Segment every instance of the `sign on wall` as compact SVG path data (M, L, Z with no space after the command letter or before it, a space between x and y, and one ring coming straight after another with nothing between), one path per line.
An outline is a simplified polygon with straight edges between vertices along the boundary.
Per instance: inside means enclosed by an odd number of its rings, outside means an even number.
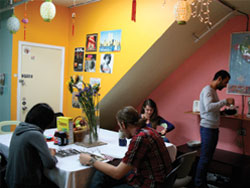
M249 95L250 95L250 43L250 32L244 32L240 33L233 33L231 37L231 43L230 64L230 72L231 78L228 85L228 93L232 94Z

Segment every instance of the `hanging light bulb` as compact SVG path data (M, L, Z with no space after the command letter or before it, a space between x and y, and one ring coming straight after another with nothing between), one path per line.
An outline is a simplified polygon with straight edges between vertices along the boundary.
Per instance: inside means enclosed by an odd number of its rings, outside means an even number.
M191 15L192 12L190 3L188 1L184 0L178 0L174 8L174 10L175 18L178 24L182 25L186 24L186 22L190 19Z
M211 27L212 23L210 20L210 13L209 4L213 1L211 0L196 0L198 1L193 1L191 4L193 8L192 17L196 17L201 21L199 22L204 22L205 24L209 24Z
M8 30L12 33L16 33L19 29L20 27L20 23L18 17L17 19L15 15L13 15L9 18L8 18L7 22L7 26Z
M44 21L49 22L54 18L56 14L56 10L55 6L52 2L52 0L44 0L46 1L42 3L40 7L40 14Z

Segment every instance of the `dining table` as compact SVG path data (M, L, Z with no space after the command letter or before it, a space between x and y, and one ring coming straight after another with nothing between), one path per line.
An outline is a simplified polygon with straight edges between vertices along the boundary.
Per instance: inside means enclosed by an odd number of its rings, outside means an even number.
M45 174L47 177L61 188L83 188L88 187L91 178L95 170L93 166L85 166L80 163L79 158L79 153L68 156L63 156L63 157L56 155L57 161L56 168L52 169L45 169ZM90 153L99 156L103 156L105 163L114 159L122 159L127 151L130 140L128 138L128 142L127 146L119 146L119 136L118 132L104 129L100 127L99 134L99 140L105 144L89 148L84 147L76 143L63 146L54 145L54 141L47 141L48 147L56 149L57 152L71 150ZM175 145L171 143L165 143L170 155L172 161L174 161L176 156L177 150ZM12 133L0 135L0 143L1 143L9 148ZM56 129L48 129L44 131L45 137L53 137Z

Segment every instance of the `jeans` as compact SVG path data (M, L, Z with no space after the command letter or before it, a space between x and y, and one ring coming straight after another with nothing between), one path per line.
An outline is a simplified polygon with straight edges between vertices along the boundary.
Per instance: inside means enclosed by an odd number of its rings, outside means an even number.
M207 128L201 126L200 129L201 143L201 147L200 158L197 166L195 178L194 182L196 187L206 187L207 185L206 179L208 168L208 166L213 157L213 155L215 151L218 140L219 133L219 129L215 129Z
M116 188L134 188L126 183L126 179L125 177L120 180L118 180L114 179L107 175L97 170L94 174L91 180L89 187L92 188L111 188L109 187Z

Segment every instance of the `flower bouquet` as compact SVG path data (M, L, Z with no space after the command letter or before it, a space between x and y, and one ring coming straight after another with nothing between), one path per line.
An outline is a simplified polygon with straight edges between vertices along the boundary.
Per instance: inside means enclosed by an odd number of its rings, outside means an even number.
M92 86L91 84L88 84L80 80L79 76L76 76L76 78L71 77L69 82L68 85L69 90L71 93L76 92L76 96L77 98L85 118L86 118L86 122L89 130L89 138L88 143L91 144L98 141L99 118L99 96L100 96L99 92L100 88L100 84L96 84Z

